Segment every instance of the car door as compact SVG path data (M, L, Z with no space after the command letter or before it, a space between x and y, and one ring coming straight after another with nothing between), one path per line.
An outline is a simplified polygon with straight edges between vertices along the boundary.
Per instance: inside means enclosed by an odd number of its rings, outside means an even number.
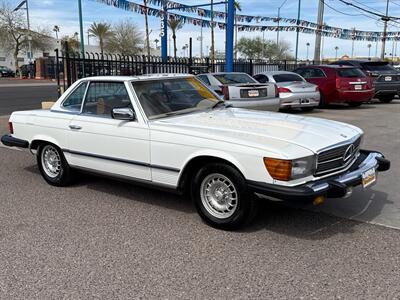
M66 150L70 164L81 168L93 170L108 174L120 175L126 177L151 181L149 128L135 106L129 86L121 81L91 81L87 90L81 113L73 118L69 126L69 146ZM128 107L134 109L136 117L134 121L126 121L113 119L111 115L112 108Z

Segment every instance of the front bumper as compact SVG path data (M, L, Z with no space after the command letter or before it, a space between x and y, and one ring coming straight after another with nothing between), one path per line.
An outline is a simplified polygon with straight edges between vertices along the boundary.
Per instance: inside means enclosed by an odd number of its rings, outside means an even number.
M12 135L3 135L1 138L1 142L6 146L11 147L28 148L29 146L29 142L24 140L19 139L11 136Z
M375 168L376 172L382 172L390 169L390 161L384 158L383 154L373 151L361 150L360 155L350 169L343 173L302 185L293 187L281 186L273 184L268 184L260 182L248 181L248 187L252 192L269 197L290 201L313 201L316 197L321 196L332 198L337 198L344 197L350 188L362 184L362 174L370 169Z

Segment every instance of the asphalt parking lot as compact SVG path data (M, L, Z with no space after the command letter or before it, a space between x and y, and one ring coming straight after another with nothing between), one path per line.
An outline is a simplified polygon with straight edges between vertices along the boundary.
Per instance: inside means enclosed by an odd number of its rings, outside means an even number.
M238 298L329 299L333 298L356 299L397 299L400 294L400 193L399 185L400 143L399 123L400 119L400 100L389 104L372 103L355 109L339 106L313 112L306 115L343 121L362 127L365 132L364 148L381 150L392 162L391 172L381 174L378 184L365 191L357 189L349 199L331 199L321 206L302 209L264 202L255 221L250 227L238 232L218 231L203 224L188 199L119 182L81 174L77 184L67 188L57 188L47 185L40 176L33 157L28 152L0 147L1 166L0 173L0 299L95 298L196 298L205 299ZM0 133L6 132L7 115L0 118Z

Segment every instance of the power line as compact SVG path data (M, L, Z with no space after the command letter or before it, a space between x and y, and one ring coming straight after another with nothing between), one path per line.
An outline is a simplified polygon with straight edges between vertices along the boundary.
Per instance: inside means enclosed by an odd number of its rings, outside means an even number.
M373 11L366 9L358 5L356 5L347 1L343 0L337 0L349 6L355 7L356 8L365 12L379 17L383 19L383 20L392 19L400 19L400 18L397 17L387 16L380 13L377 13Z

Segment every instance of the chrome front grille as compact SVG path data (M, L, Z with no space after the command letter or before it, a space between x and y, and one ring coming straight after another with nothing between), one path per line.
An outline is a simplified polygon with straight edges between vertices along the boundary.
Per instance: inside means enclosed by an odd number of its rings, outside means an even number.
M315 175L320 176L339 171L346 168L353 163L358 156L360 148L361 141L361 137L360 137L352 143L345 144L329 150L323 151L319 153L317 159L317 163Z

